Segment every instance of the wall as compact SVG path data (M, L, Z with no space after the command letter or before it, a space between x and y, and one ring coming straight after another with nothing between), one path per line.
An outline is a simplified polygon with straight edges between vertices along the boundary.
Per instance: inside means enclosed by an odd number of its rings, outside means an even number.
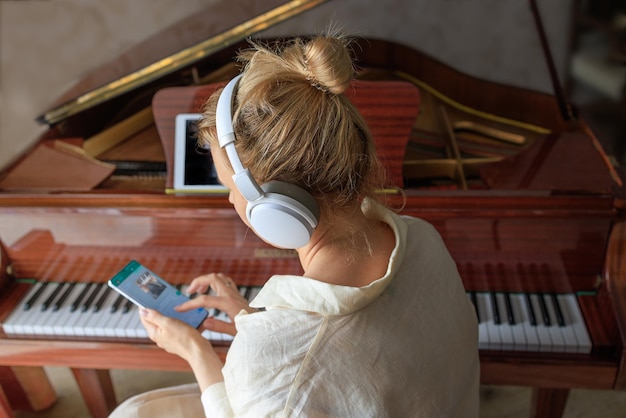
M131 46L170 24L218 0L24 0L20 1L0 1L0 168L28 147L44 128L34 121L35 117L74 83L90 70L110 60ZM326 28L332 22L357 35L379 37L409 44L469 74L487 79L544 91L550 91L550 84L533 22L530 17L528 2L521 0L333 0L300 17L284 23L268 31L268 35L287 35L293 33L314 33ZM541 8L556 61L562 75L567 67L567 48L570 0L550 0L542 2Z

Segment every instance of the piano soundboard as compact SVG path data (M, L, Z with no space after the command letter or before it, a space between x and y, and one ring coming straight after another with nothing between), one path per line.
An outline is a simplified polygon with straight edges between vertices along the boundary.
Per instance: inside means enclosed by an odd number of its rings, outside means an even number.
M4 333L11 338L105 340L112 341L145 341L148 337L139 317L136 306L102 283L37 282L26 294L2 325ZM479 323L479 348L485 350L499 350L562 353L591 353L592 343L575 294L487 292L468 292L468 297L474 306ZM233 336L204 330L203 336L218 345L229 345ZM248 301L252 300L261 288L254 286L240 286L239 291ZM225 321L230 319L222 312L212 309L209 315Z

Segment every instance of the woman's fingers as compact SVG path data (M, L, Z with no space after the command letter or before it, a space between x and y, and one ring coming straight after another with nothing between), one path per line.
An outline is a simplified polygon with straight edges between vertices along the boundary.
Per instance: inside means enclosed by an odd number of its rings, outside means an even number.
M227 322L210 317L202 323L203 328L216 332L221 333L225 333L234 336L236 333L236 329L234 323L230 322Z
M237 288L232 278L222 273L212 273L206 275L200 276L192 280L187 290L188 293L206 293L209 289L213 289L219 296L220 293L237 291Z

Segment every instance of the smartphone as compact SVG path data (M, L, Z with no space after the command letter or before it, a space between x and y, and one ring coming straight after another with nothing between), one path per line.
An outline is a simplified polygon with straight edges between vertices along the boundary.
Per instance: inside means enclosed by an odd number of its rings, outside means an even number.
M140 307L154 309L167 316L178 319L197 329L208 315L208 310L201 308L184 312L178 312L173 308L190 299L186 295L135 260L131 260L127 265L108 281L108 285L135 304Z

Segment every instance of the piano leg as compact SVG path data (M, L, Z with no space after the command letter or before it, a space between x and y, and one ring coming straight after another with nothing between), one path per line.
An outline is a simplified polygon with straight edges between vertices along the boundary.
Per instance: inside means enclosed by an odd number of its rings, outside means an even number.
M562 417L569 393L569 389L543 388L539 388L535 387L533 391L531 403L531 418L557 418Z
M35 411L40 411L48 408L54 404L56 400L56 394L51 384L45 371L42 367L16 367L0 366L0 391L5 397L2 401L6 401L6 408L4 402L0 402L0 411L7 408L9 412L12 410Z
M75 378L84 400L93 418L106 418L109 414L117 405L114 391L110 375L108 370L84 369L72 369Z

